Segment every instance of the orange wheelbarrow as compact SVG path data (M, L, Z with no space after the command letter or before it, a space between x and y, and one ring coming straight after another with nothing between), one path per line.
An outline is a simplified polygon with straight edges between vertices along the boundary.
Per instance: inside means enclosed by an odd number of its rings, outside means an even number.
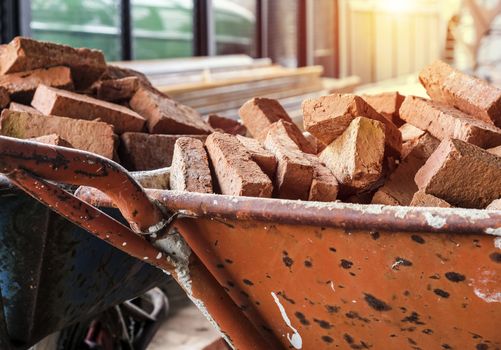
M501 211L395 207L266 199L143 189L121 166L104 158L85 152L4 137L0 137L0 170L17 186L62 216L118 249L173 276L208 319L219 329L230 346L240 349L501 349ZM130 227L125 226L95 207L118 207ZM83 185L73 196L55 183Z

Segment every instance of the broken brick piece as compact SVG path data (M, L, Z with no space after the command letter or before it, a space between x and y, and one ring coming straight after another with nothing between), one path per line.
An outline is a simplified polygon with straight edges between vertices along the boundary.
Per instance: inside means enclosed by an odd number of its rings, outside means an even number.
M11 100L27 104L31 102L35 91L40 84L58 88L73 90L73 82L70 69L68 67L58 66L59 67L43 68L25 72L6 74L8 75L0 75L0 86L5 88L8 92L10 94Z
M48 115L54 115L80 119L91 120L98 119L114 126L117 134L121 134L125 132L133 132L142 131L145 121L141 116L126 107L115 104L72 92L53 88L43 85L39 85L36 91L31 104L42 113Z
M275 123L268 128L268 132L264 144L265 148L274 154L278 162L275 180L276 189L279 197L285 199L296 199L307 200L309 196L309 191L313 180L314 170L311 163L297 145L283 128L281 128L279 123Z
M400 95L397 91L393 92L386 92L378 94L372 95L365 95L361 96L366 102L380 114L397 126L401 126L405 123L399 118L399 111L400 107L404 100L405 96Z
M254 139L239 135L236 135L237 139L240 141L250 154L252 160L258 164L261 169L270 179L274 178L277 166L277 161L274 155L263 147L256 139Z
M96 97L99 99L112 102L115 101L129 100L133 96L140 86L140 78L133 76L131 77L127 77L116 79L102 80L95 84L96 88Z
M454 206L469 208L484 208L495 199L501 198L501 158L494 155L474 145L455 139L444 139L422 168L416 174L415 181L420 190L440 198Z
M350 94L332 94L327 96L323 96L317 99L310 99L303 101L302 107L304 118L304 125L305 129L326 144L329 144L339 137L348 127L353 120L358 117L363 117L379 121L385 125L386 142L393 156L399 157L401 152L402 140L400 132L395 125L373 109L371 106L360 97Z
M456 69L441 61L437 61L422 70L419 76L420 81L427 91L428 95L434 100L454 107L468 114L472 117L497 126L501 128L501 90L483 80L467 75Z
M292 123L283 120L279 120L271 125L282 130L280 132L286 133L289 137L298 147L302 152L312 154L317 154L316 146L306 139L306 138L296 125Z
M320 154L319 158L332 172L346 193L355 192L359 192L368 189L380 179L383 171L383 163L385 140L385 127L383 123L375 120L362 117L358 117L353 120L345 131L335 140L326 147Z
M10 97L8 92L5 88L1 87L0 88L0 110L7 107L7 106L10 102Z
M226 133L234 135L239 135L246 136L247 131L246 127L237 120L221 116L217 114L209 114L205 119L212 128L221 130Z
M42 114L34 108L30 106L25 105L14 102L11 102L9 106L9 109L13 111L25 112L33 114Z
M70 143L59 136L60 135L54 134L48 134L50 135L46 135L38 137L32 138L31 140L46 144L54 145L59 146L71 148L73 148L73 147Z
M0 54L0 74L14 73L28 71L41 68L46 68L58 66L67 66L71 68L74 83L77 88L82 89L89 86L101 76L106 68L105 58L102 51L84 48L74 48L64 45L34 40L29 38L21 37L16 37L7 45L2 50Z
M265 197L271 197L273 190L273 186L271 181L261 169L251 158L250 154L237 138L233 135L216 132L207 137L205 145L207 150L222 194L238 196Z
M406 123L399 128L402 135L402 150L401 155L403 159L409 154L422 136L426 134L426 131L420 129L408 123Z
M114 155L117 139L112 126L101 122L81 120L76 119L21 112L6 109L2 111L0 122L0 134L23 139L33 138L55 133L68 142L75 148L91 152L112 159Z
M305 154L305 156L312 165L314 169L312 183L309 191L308 200L313 201L319 201L324 202L335 201L337 198L339 185L337 180L330 170L323 164L321 162L315 155Z
M266 98L253 98L245 103L239 110L239 114L242 121L251 135L260 141L263 142L266 137L268 127L272 124L280 120L283 120L293 124L293 122L283 107L277 100Z
M170 174L170 188L173 190L204 193L213 193L211 174L206 151L203 142L195 138L181 137L175 141Z
M435 207L450 208L451 206L449 203L441 199L429 194L425 193L425 191L420 190L415 193L410 204L411 206L422 207Z
M499 157L501 157L501 145L496 147L494 147L486 150L490 153L495 155Z
M302 133L304 134L303 135L307 141L314 146L315 151L314 155L320 153L323 149L327 146L310 133L306 131Z
M408 205L411 203L414 193L418 191L418 188L414 181L414 178L417 172L425 163L438 146L440 142L435 138L427 133L424 133L418 140L408 155L401 162L385 183L375 194L372 200L372 204L399 205Z
M425 130L438 139L452 138L457 139L485 148L497 146L501 144L501 129L492 125L476 119L458 110L440 103L414 96L407 96L402 105L400 111L400 116L409 123L423 130Z
M501 198L493 201L486 207L486 209L491 210L501 210Z
M119 156L127 169L141 171L146 170L150 170L167 167L171 165L174 148L176 140L183 136L198 139L204 142L206 137L205 135L152 135L144 133L125 133L121 135L121 141L119 149Z
M138 113L146 119L148 128L150 133L165 134L208 134L214 130L203 120L201 115L195 110L187 106L181 104L148 88L140 87L129 102L132 109Z

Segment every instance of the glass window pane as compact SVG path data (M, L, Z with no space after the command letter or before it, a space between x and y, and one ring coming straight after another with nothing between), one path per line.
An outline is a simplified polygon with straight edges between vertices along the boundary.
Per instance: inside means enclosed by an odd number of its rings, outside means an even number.
M215 21L216 54L220 55L229 54L246 54L252 56L256 56L256 35L257 31L256 20L256 13L257 5L256 0L213 0L213 13Z
M31 0L31 20L30 25L33 38L65 44L76 47L88 47L102 50L108 60L120 60L121 56L120 25L120 0Z
M193 56L193 0L132 0L133 53L135 59L151 59Z

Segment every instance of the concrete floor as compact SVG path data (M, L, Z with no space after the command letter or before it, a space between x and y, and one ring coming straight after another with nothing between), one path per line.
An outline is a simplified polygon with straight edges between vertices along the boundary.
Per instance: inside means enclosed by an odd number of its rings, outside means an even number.
M148 349L149 350L201 350L215 341L220 338L219 334L199 311L194 304L187 299L175 300L171 301L171 307L170 316L158 331Z

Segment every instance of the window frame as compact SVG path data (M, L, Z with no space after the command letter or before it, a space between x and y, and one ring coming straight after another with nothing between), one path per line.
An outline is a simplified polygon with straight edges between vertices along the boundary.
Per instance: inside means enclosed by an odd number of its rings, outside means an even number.
M30 36L31 8L30 0L0 0L0 43L7 43L14 37L19 35ZM194 0L193 24L194 29L193 52L193 56L213 56L216 52L215 34L214 29L215 24L213 18L212 0ZM120 27L121 59L125 61L132 60L134 56L132 43L133 35L131 8L131 0L120 0ZM256 58L266 57L267 20L266 20L268 0L256 0L256 13L257 17L256 28L256 39L257 51Z

